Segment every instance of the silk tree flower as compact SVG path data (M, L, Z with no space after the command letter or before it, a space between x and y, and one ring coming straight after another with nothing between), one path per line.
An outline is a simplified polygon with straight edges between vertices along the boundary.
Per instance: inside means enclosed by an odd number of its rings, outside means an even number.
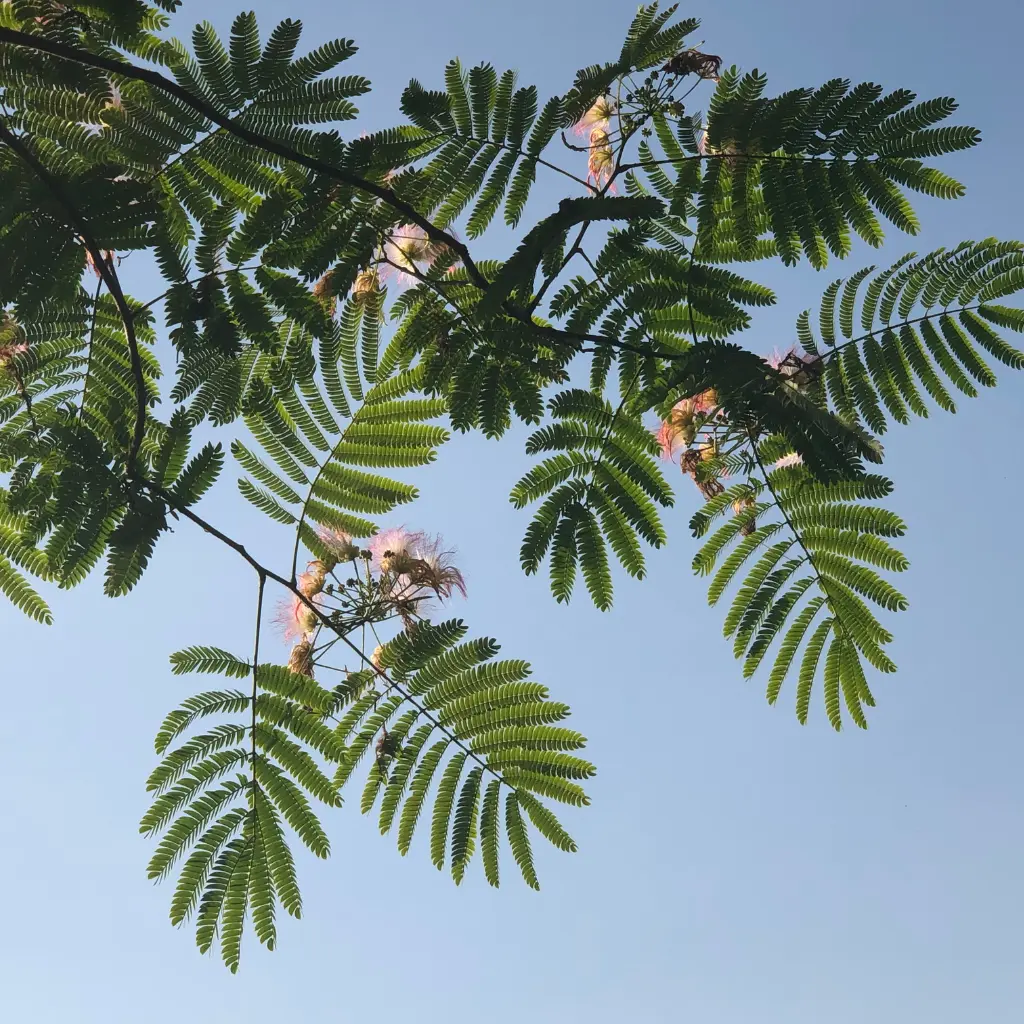
M381 531L369 540L373 568L380 572L399 574L404 573L415 556L413 552L426 539L422 533L408 531L402 526Z
M376 267L371 267L363 270L357 275L351 291L353 300L360 303L364 302L379 289L380 281Z
M788 381L798 388L807 387L821 371L821 356L797 352L797 346L793 345L784 354L777 348L764 360L770 367L778 372Z
M688 449L680 459L681 470L691 476L702 495L708 500L722 493L725 488L717 478L713 477L709 478L699 474L699 468L702 462L711 460L715 454L715 445L712 443L701 445L699 449Z
M590 137L590 154L588 162L588 174L587 181L592 183L594 187L599 189L607 185L609 181L614 168L614 154L607 132L600 128L593 128Z
M661 449L661 457L668 461L673 461L677 451L686 447L692 440L692 434L687 441L687 433L693 427L684 427L666 419L654 433L655 438Z
M602 96L595 102L574 127L575 134L582 136L589 136L596 129L600 129L607 133L611 119L617 112L616 102L610 97Z
M305 640L312 634L318 624L318 618L315 611L307 605L299 595L294 594L279 603L275 619L282 630L283 635L286 640Z
M394 228L383 247L384 258L397 275L398 281L403 285L415 283L417 273L429 267L438 254L424 229L417 225L407 224Z
M748 495L732 503L732 508L735 516L739 517L755 505L755 500L753 496ZM750 517L740 528L740 535L745 537L753 534L757 528L756 517Z
M0 367L5 366L13 358L28 351L29 347L24 330L10 312L5 310L0 310Z
M772 467L776 469L799 465L803 465L803 458L797 453L791 453L777 460Z
M717 408L718 398L716 389L707 389L694 396L680 400L674 405L668 418L654 434L662 450L662 457L671 461L680 447L690 447L696 434L696 425L694 421L697 415L703 415Z
M325 583L328 570L327 566L320 560L315 560L308 563L306 572L300 575L297 580L298 589L306 598L312 598L322 592Z
M327 571L332 570L337 563L342 562L354 561L359 555L360 549L354 542L351 536L343 531L325 528L318 529L318 536L321 543L333 560L333 564L326 564Z
M454 563L455 552L444 548L443 540L439 535L431 538L421 534L412 548L412 565L407 574L412 585L419 588L431 590L440 600L449 600L457 590L464 599L467 595L464 576Z

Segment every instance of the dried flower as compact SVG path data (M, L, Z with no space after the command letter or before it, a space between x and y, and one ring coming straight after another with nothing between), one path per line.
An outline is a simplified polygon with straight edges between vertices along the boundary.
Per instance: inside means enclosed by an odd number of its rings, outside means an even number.
M91 251L86 249L86 264L91 267L98 279L102 279L102 273L100 269L96 264ZM112 265L116 257L116 253L112 250L101 250L100 255L105 263Z
M609 128L611 119L617 112L616 102L610 97L602 96L597 100L575 125L574 132L581 136L592 136L593 129L600 129L606 132Z
M297 582L298 588L305 597L311 598L322 592L325 583L328 570L326 565L321 560L315 560L308 563L307 571L299 576Z
M694 49L688 49L674 56L663 66L662 70L679 77L684 77L692 73L703 79L710 80L717 82L722 63L722 58L716 55L706 54Z
M420 534L412 549L413 558L411 567L407 571L410 583L417 588L430 589L439 599L449 600L457 590L465 598L467 593L463 574L453 563L454 551L444 549L442 537L436 536L432 539Z
M699 450L687 450L679 461L682 471L689 474L705 499L710 499L724 492L724 487L719 480L713 477L708 478L700 473L701 463L715 457L714 444L703 445Z
M312 643L307 637L293 647L288 664L289 670L295 673L307 676L311 678L314 676L313 661L313 650Z
M740 517L755 505L755 501L753 496L748 495L732 503L733 512L735 516ZM740 535L745 537L753 534L757 530L756 517L749 517L743 524L740 529Z
M370 661L373 666L379 670L383 671L384 667L382 660L382 654L385 648L381 645L377 645L371 655Z
M357 275L352 288L352 299L358 302L364 302L379 289L380 282L376 268L372 267L363 270Z
M29 347L24 330L17 322L11 313L5 310L0 312L0 367L6 366L13 357L27 352Z

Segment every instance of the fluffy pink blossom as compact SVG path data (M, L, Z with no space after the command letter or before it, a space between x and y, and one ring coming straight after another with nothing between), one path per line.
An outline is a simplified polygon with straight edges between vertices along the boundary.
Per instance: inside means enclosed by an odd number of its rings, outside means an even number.
M315 630L318 620L315 612L305 604L299 595L292 595L278 604L275 620L281 628L285 640L303 640Z
M594 129L600 129L607 132L611 119L615 114L617 109L614 99L603 95L597 100L574 127L575 134L586 137L590 135Z
M773 369L777 370L788 357L796 352L796 345L789 348L784 354L776 347L770 355L766 357L764 361Z
M322 527L318 531L319 540L337 562L353 561L358 556L360 549L354 542L352 537L346 532Z
M415 557L414 550L425 541L425 534L409 531L404 527L396 527L383 530L370 539L368 546L372 556L372 567L378 571L389 572L402 572L409 561Z
M394 228L383 247L384 258L390 266L385 269L385 274L395 272L398 282L403 286L415 283L417 272L428 267L436 255L426 231L417 225L407 224Z
M661 457L670 461L674 459L676 453L687 445L684 435L685 429L682 425L665 420L655 432L655 437L661 449Z

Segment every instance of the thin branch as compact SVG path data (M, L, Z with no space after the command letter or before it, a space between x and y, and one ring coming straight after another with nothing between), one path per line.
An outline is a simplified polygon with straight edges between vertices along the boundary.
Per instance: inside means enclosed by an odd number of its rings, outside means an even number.
M89 333L89 349L79 412L79 423L83 420L89 382L92 368L94 347L98 316L98 306L101 292L104 282L101 276L98 281L94 296L91 323Z
M259 655L266 575L262 572L258 572L258 589L256 615L253 661L251 711L252 774L253 784L256 787L257 741L256 737L257 721L258 675Z
M15 379L18 389L20 395L25 404L26 412L34 433L38 436L40 432L40 428L35 416L32 404L31 396L29 394L23 377L12 359L9 363L7 368L11 371Z
M234 266L208 272L201 275L175 284L184 284L191 285L200 283L206 280L232 272L242 272L257 269L263 265L261 261L243 266ZM150 308L167 297L172 292L174 286L154 298L141 305L132 316L138 316L142 311Z
M38 159L24 140L13 133L4 121L0 120L0 137L33 171L64 210L70 224L81 239L90 255L96 268L117 306L124 324L136 394L135 424L126 463L129 474L134 474L134 465L144 437L148 399L148 395L140 352L132 315L112 262L105 258L88 225L80 215L61 184ZM11 30L0 29L0 34Z

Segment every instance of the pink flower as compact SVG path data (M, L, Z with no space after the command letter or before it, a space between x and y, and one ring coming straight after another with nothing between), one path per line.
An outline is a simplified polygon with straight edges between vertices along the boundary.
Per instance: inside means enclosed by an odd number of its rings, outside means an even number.
M676 453L680 449L686 447L688 443L685 439L684 432L688 429L670 421L664 421L655 433L655 437L661 448L661 458L672 461Z
M417 557L413 554L414 548L426 539L422 533L408 531L402 526L381 531L370 539L368 546L372 556L372 565L377 571L401 573L412 558Z
M602 96L597 100L574 127L575 134L582 136L590 135L594 129L600 129L607 132L611 118L615 115L617 108L614 100L606 96Z
M773 468L776 469L803 464L803 458L797 453L791 453L775 461Z
M772 354L766 357L764 361L773 369L778 370L782 364L790 355L795 354L796 346L791 346L785 353L781 353L777 347L773 350Z
M311 608L307 606L299 595L292 595L278 604L275 620L282 629L283 636L287 640L303 640L315 630L318 619L316 614Z
M384 258L389 265L384 269L385 276L394 272L400 285L405 286L415 283L417 272L428 267L435 257L430 241L425 230L417 225L405 224L394 229L385 243L383 249Z
M27 341L7 344L0 344L0 366L5 366L14 356L22 354L28 351L28 347Z
M796 345L789 348L785 353L781 353L777 348L764 360L770 367L778 372L789 382L797 388L801 388L811 384L821 374L821 357L817 355L798 353Z
M359 549L350 536L344 531L322 528L318 532L319 540L337 562L353 561L359 554Z
M718 405L718 397L717 392L714 388L710 388L695 395L692 400L693 404L694 412L698 414L705 414L715 409Z

